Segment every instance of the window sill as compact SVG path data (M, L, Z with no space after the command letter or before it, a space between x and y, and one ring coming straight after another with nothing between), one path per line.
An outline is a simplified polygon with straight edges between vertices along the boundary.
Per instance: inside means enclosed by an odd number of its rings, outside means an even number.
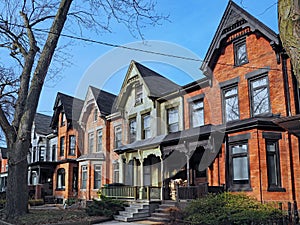
M228 191L235 192L250 192L254 190L252 188L248 186L249 187L232 187L228 189Z
M270 192L286 192L286 189L281 187L269 187L267 191Z
M56 191L65 191L65 188L56 188Z

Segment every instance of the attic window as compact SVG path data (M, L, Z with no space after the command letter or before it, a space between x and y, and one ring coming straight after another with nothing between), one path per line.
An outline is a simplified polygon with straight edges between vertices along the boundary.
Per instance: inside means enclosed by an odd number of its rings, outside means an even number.
M142 103L143 95L143 91L142 86L141 84L137 84L135 87L135 105L141 104Z
M98 115L98 110L95 106L94 113L94 121L97 121Z
M63 112L61 112L61 126L64 126L65 124L66 116L65 118L65 113Z
M244 64L248 63L247 48L246 44L246 40L244 39L238 42L234 43L234 54L235 66L240 66Z

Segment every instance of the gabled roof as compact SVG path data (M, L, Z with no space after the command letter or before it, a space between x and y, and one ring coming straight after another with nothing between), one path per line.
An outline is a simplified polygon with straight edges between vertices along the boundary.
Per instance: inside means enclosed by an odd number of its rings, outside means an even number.
M221 51L222 44L226 41L228 37L234 33L247 27L249 27L252 32L258 31L266 38L271 42L272 41L277 45L281 44L280 43L278 35L272 30L260 21L254 17L246 11L237 5L237 4L230 0L220 22L216 32L211 43L206 55L200 68L206 76L210 76L210 69L212 70L214 67L217 59Z
M150 97L152 97L157 98L162 97L168 94L181 89L181 86L178 85L172 81L152 70L137 62L133 61L132 62L136 67L147 86L150 92Z
M51 116L45 115L40 113L36 113L35 116L34 121L35 127L35 131L36 133L46 135L52 133L52 129L50 127L51 122L52 118Z
M51 127L55 127L59 116L60 110L64 110L65 115L67 120L70 121L75 121L77 122L80 116L81 111L83 106L84 101L80 99L74 97L58 92L57 95L53 109L54 111L51 123Z
M92 93L93 94L97 104L99 110L101 114L101 115L106 116L114 112L114 107L113 109L114 102L117 96L111 93L99 89L92 86L90 86Z

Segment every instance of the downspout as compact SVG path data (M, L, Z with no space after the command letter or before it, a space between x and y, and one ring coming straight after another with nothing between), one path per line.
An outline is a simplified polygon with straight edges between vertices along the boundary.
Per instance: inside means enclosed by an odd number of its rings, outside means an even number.
M291 116L291 105L290 101L289 84L288 78L287 65L287 55L283 54L282 57L282 68L284 84L284 90L286 105L286 116Z
M294 201L296 200L295 185L294 169L293 160L292 144L291 141L291 135L292 134L288 133L289 150L290 163L291 177L292 193L292 200Z
M259 186L261 195L260 193L260 200L262 204L263 201L263 197L262 182L262 176L261 172L262 174L261 165L261 155L260 148L259 135L258 128L256 132L257 134L257 140L258 152L259 168L259 174L260 184Z

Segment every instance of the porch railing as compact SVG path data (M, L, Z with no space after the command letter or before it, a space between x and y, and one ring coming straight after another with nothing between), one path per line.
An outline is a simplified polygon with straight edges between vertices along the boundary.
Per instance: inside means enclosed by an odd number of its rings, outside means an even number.
M176 196L178 201L179 200L196 199L204 196L207 195L208 191L208 185L205 183L197 186L193 186L179 187L177 186L176 190L177 194Z
M112 198L121 199L127 199L138 200L136 199L145 200L160 200L161 198L161 187L146 186L142 187L136 186L112 186L110 187L103 187L101 188L101 192L104 196Z

